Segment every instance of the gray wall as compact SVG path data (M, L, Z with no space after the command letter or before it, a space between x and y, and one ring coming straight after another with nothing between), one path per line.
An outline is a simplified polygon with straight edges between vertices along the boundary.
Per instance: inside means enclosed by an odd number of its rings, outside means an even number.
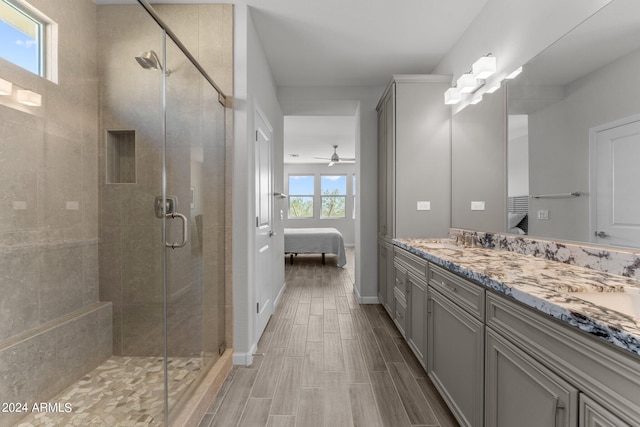
M340 219L320 219L320 201L318 196L314 202L315 218L301 219L289 219L286 205L287 201L285 201L283 211L284 219L283 223L284 227L297 228L313 228L330 227L338 229L343 235L345 245L355 246L355 220L353 217L353 200L352 177L356 171L355 164L337 164L329 167L325 164L284 164L283 181L286 195L290 193L288 187L288 174L307 174L315 176L316 189L315 194L320 194L320 176L334 174L347 176L346 218ZM279 210L276 215L280 214Z
M452 227L487 231L504 232L506 228L506 113L506 91L504 87L493 94L485 95L483 101L476 105L470 105L452 117ZM471 201L485 201L485 211L471 211Z
M435 81L426 83L396 81L396 90L395 207L395 224L396 236L401 238L422 237L447 237L450 223L450 196L451 192L450 173L450 108L442 102L442 95L450 83L443 83L448 77L439 78L434 76ZM432 209L417 211L417 201L429 201Z

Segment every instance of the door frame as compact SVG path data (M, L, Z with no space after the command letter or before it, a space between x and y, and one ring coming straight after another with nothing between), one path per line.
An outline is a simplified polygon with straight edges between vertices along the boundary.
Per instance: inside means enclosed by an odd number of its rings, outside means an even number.
M589 242L596 243L595 234L597 225L597 140L598 133L629 124L640 121L640 114L635 114L630 116L612 121L604 124L589 128L589 193L590 197L589 208Z

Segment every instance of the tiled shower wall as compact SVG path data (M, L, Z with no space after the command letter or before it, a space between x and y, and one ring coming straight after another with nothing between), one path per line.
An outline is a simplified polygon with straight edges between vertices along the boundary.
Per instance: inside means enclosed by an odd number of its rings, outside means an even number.
M111 304L99 302L98 249L98 123L97 119L98 89L96 47L96 6L91 0L30 0L29 3L58 24L58 78L56 83L34 75L0 58L0 77L42 94L42 107L30 107L19 104L9 97L0 97L0 296L0 401L44 401L112 355ZM0 413L0 425L12 425L13 417Z

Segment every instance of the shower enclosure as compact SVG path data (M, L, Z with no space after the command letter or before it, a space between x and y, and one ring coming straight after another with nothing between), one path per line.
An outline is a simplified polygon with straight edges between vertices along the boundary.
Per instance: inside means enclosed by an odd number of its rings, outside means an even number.
M228 292L230 209L226 195L230 187L226 165L229 94L224 93L204 68L230 83L231 5L151 5L143 0L134 5L96 5L90 0L73 0L80 9L71 15L64 0L35 1L33 5L59 23L60 76L58 84L42 83L43 109L23 110L8 104L0 105L0 161L31 154L41 170L34 177L33 194L4 194L0 201L24 199L28 208L32 199L46 203L58 197L63 208L35 214L34 220L10 218L0 217L0 272L5 279L1 290L20 305L26 288L32 289L30 302L6 316L19 316L24 326L0 329L0 401L65 404L72 410L47 413L0 414L0 426L46 422L58 425L74 424L79 416L95 425L118 425L136 421L149 425L167 425L183 413L186 402L192 406L194 389L201 387L230 345ZM42 121L30 135L37 147L30 151L11 143L7 130L20 114ZM83 126L65 147L52 125L64 112L54 106L58 94L74 112L65 121L82 120ZM95 38L75 48L66 44L74 24ZM64 56L79 58L75 70ZM3 180L16 181L8 168ZM20 80L21 71L15 70L14 80ZM36 312L24 322L25 313ZM16 187L5 183L2 189Z

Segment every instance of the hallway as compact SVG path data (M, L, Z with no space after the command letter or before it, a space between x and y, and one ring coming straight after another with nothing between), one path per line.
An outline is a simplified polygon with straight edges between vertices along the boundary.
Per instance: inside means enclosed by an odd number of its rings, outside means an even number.
M358 305L352 289L354 257L353 249L349 247L347 268L339 269L334 266L332 257L327 257L327 264L323 267L318 256L298 256L294 265L286 265L287 289L279 306L266 328L252 366L234 368L201 423L200 427L227 426L287 426L368 427L435 426L450 427L458 425L387 314L380 305Z

